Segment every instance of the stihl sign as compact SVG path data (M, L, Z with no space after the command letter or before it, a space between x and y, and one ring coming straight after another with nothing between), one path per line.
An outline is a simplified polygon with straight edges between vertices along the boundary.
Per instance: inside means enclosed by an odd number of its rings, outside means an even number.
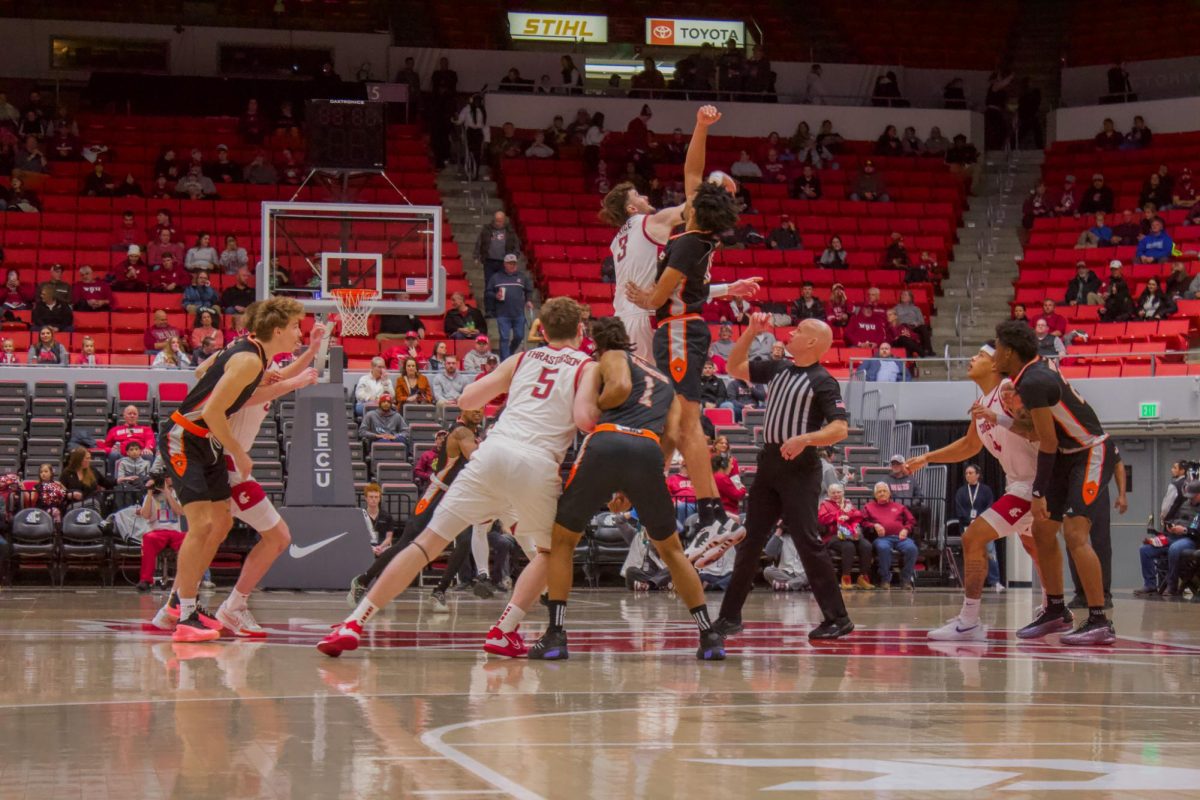
M697 47L706 43L722 47L731 37L741 45L745 42L745 24L737 21L646 18L646 44L661 46L686 46Z
M511 38L523 40L567 40L603 43L607 42L607 17L596 15L577 15L541 13L508 12L508 21Z

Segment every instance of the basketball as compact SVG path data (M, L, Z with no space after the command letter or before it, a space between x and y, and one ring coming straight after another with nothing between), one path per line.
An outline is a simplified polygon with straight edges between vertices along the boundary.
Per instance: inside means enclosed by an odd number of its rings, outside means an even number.
M718 170L709 174L707 181L712 184L723 187L731 195L736 194L738 190L738 185L734 178L724 172Z

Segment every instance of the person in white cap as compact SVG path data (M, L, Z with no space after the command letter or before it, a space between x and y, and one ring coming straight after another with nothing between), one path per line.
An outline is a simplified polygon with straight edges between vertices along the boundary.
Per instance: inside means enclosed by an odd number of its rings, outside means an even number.
M115 277L111 288L115 291L143 292L147 290L149 274L147 267L142 258L142 250L138 245L134 244L128 247L125 262L116 266L114 273Z

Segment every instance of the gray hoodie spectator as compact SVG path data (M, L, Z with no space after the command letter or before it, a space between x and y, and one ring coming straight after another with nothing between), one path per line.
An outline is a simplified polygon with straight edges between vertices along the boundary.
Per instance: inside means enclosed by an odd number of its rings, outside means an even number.
M402 415L395 410L392 395L384 394L379 398L378 407L366 412L361 423L359 431L360 438L370 442L381 441L398 441L410 446L410 439L408 425Z

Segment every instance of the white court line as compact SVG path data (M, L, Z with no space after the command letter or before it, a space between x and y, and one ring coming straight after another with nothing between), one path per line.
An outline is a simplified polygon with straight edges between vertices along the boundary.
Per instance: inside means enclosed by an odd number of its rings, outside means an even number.
M464 743L453 745L458 748L485 748L508 747L531 748L580 747L713 747L839 747L868 746L895 746L895 739L875 742L865 741L843 742L788 742L784 741L746 742L710 741L706 742L650 741L622 742L498 742ZM1070 742L1014 742L1010 741L976 742L954 742L905 743L908 748L983 747L1001 746L1005 748L1050 746L1061 747L1143 747L1148 743L1144 740L1124 742L1102 741ZM1155 747L1179 747L1196 748L1196 740L1188 741L1154 742ZM446 760L441 757L429 757L436 760Z
M627 707L612 709L592 709L534 714L461 722L433 729L421 735L421 742L476 777L506 792L518 800L545 800L542 796L508 778L444 741L446 735L463 729L476 729L491 724L574 716L620 713L644 713L644 708ZM1068 708L1078 712L1079 705L1064 703L1047 703L1030 701L982 702L951 703L934 701L920 704L925 708L934 706L971 707L975 706L992 707L1034 706L1040 708ZM770 709L863 706L876 707L876 702L843 702L839 703L808 703L772 704ZM672 706L672 711L731 709L745 711L748 707L744 704L719 704L715 705ZM1194 714L1195 706L1157 706L1156 710L1184 711ZM1128 710L1130 706L1108 705L1088 705L1087 709L1109 709ZM940 743L925 744L909 740L907 744L912 747L942 747ZM563 743L567 747L597 746L594 742ZM718 746L722 743L717 741L709 744Z
M449 790L427 790L413 791L412 794L418 796L445 796L468 795L503 795L508 793L504 791L496 789L475 790L465 789L451 789Z

